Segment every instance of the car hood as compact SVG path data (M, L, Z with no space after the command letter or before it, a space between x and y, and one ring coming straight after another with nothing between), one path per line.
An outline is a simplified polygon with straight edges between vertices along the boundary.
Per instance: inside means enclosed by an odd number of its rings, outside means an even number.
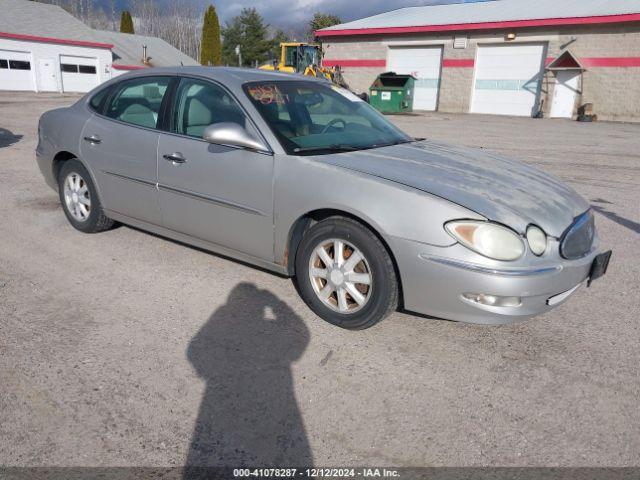
M437 143L429 141L380 148L320 156L315 157L322 162L371 175L412 187L463 206L491 220L505 224L524 234L529 223L542 227L549 236L560 237L574 219L589 208L587 202L559 179L537 169L512 160L505 159L482 150Z

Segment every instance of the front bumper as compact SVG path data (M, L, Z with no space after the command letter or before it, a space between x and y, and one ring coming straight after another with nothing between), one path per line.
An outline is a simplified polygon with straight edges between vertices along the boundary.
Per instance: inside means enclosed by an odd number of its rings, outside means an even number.
M394 238L390 242L397 262L402 283L404 306L406 310L441 318L477 324L504 324L527 319L551 310L567 300L587 278L598 249L594 247L588 255L578 260L566 260L550 252L557 251L557 243L551 246L547 259L527 259L518 265L505 266L505 262L495 262L489 261L458 244L447 247L436 247L402 239ZM521 297L520 305L500 307L480 304L465 298L463 294L479 294L503 297Z

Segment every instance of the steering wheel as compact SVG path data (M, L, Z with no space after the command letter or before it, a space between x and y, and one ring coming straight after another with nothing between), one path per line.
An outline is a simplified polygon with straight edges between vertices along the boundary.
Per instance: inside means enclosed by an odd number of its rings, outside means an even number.
M334 119L333 119L325 126L321 132L321 134L325 134L330 128L339 123L343 124L342 130L344 130L345 129L347 124L346 121L340 118L336 118Z

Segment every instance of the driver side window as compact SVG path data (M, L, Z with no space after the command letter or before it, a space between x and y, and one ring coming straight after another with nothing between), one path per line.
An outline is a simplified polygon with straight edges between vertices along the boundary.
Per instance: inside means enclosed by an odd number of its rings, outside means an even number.
M176 97L176 102L172 122L172 132L193 137L201 138L206 127L212 124L227 122L236 123L247 129L247 121L244 113L233 98L222 88L212 83L195 79L183 78L180 82Z

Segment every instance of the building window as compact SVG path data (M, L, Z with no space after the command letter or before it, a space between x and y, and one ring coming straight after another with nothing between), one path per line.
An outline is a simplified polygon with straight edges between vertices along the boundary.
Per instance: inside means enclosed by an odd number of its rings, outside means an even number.
M8 69L8 61L3 59L0 59L0 69Z
M78 65L68 64L61 64L61 71L64 72L74 73L78 73Z
M79 65L79 73L88 74L96 74L96 67L94 66L83 65Z
M9 60L9 67L10 69L19 70L31 70L31 66L29 61Z

